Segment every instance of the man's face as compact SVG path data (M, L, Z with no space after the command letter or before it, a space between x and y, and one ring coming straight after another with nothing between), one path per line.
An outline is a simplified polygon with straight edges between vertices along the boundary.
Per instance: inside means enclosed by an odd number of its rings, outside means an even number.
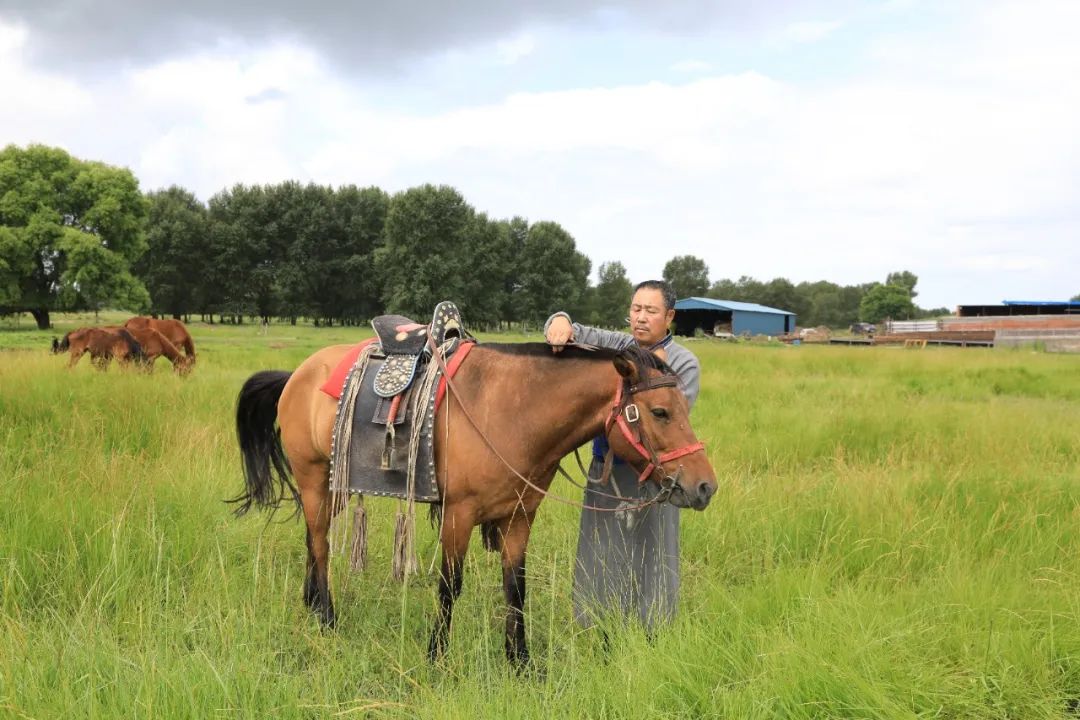
M659 342L666 336L668 327L674 316L674 309L665 308L663 295L658 289L642 288L634 294L630 308L630 321L632 334L639 345L647 347Z

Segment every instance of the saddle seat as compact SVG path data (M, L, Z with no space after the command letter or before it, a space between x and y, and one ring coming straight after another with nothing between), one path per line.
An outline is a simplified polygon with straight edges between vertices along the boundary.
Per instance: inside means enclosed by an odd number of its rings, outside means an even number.
M445 301L436 305L431 324L426 326L400 315L385 315L374 318L372 324L377 336L377 341L385 358L378 370L374 383L374 392L381 398L393 398L408 390L415 376L417 368L430 358L432 344L437 348L454 339L460 340L470 336L464 330L460 311L453 302ZM456 347L456 343L444 353L449 356Z

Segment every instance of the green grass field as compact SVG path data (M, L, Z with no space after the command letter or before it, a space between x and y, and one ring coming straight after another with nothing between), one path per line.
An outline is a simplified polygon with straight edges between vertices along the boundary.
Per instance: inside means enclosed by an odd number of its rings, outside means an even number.
M189 379L176 378L162 359L154 376L64 368L65 359L45 352L51 335L25 322L0 328L0 716L36 718L592 717L824 717L1060 718L1080 713L1080 358L1020 351L754 346L692 343L705 370L694 422L721 480L721 490L705 513L683 512L682 595L679 618L650 641L635 627L610 626L611 643L572 624L569 592L578 514L571 508L547 503L541 510L529 552L527 618L535 672L518 678L504 662L500 565L474 538L448 656L433 666L424 657L435 604L435 532L419 524L422 573L403 588L389 577L393 502L371 502L370 567L351 576L340 559L333 577L340 623L335 632L323 632L301 601L304 548L302 524L233 518L222 500L239 492L242 480L232 424L235 396L246 376L262 368L292 369L315 348L362 337L354 328L191 326L201 359ZM56 316L63 331L89 319ZM556 491L573 496L574 489L559 479Z

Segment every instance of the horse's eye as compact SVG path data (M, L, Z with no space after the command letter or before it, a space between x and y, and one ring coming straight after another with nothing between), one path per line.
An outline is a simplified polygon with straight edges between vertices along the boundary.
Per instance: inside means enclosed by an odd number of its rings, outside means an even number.
M654 417L665 420L669 419L669 415L666 409L657 407L658 408L652 408L651 412Z

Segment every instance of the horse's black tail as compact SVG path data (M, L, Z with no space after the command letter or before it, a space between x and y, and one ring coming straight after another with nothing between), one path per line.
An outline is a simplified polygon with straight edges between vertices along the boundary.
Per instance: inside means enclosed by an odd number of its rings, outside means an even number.
M284 371L262 371L251 376L244 384L238 396L236 419L237 434L242 457L245 480L245 492L227 502L239 504L234 513L242 517L254 504L262 509L277 510L288 493L296 505L296 513L300 510L300 495L290 476L290 469L281 444L279 429L275 427L278 401L291 374Z

